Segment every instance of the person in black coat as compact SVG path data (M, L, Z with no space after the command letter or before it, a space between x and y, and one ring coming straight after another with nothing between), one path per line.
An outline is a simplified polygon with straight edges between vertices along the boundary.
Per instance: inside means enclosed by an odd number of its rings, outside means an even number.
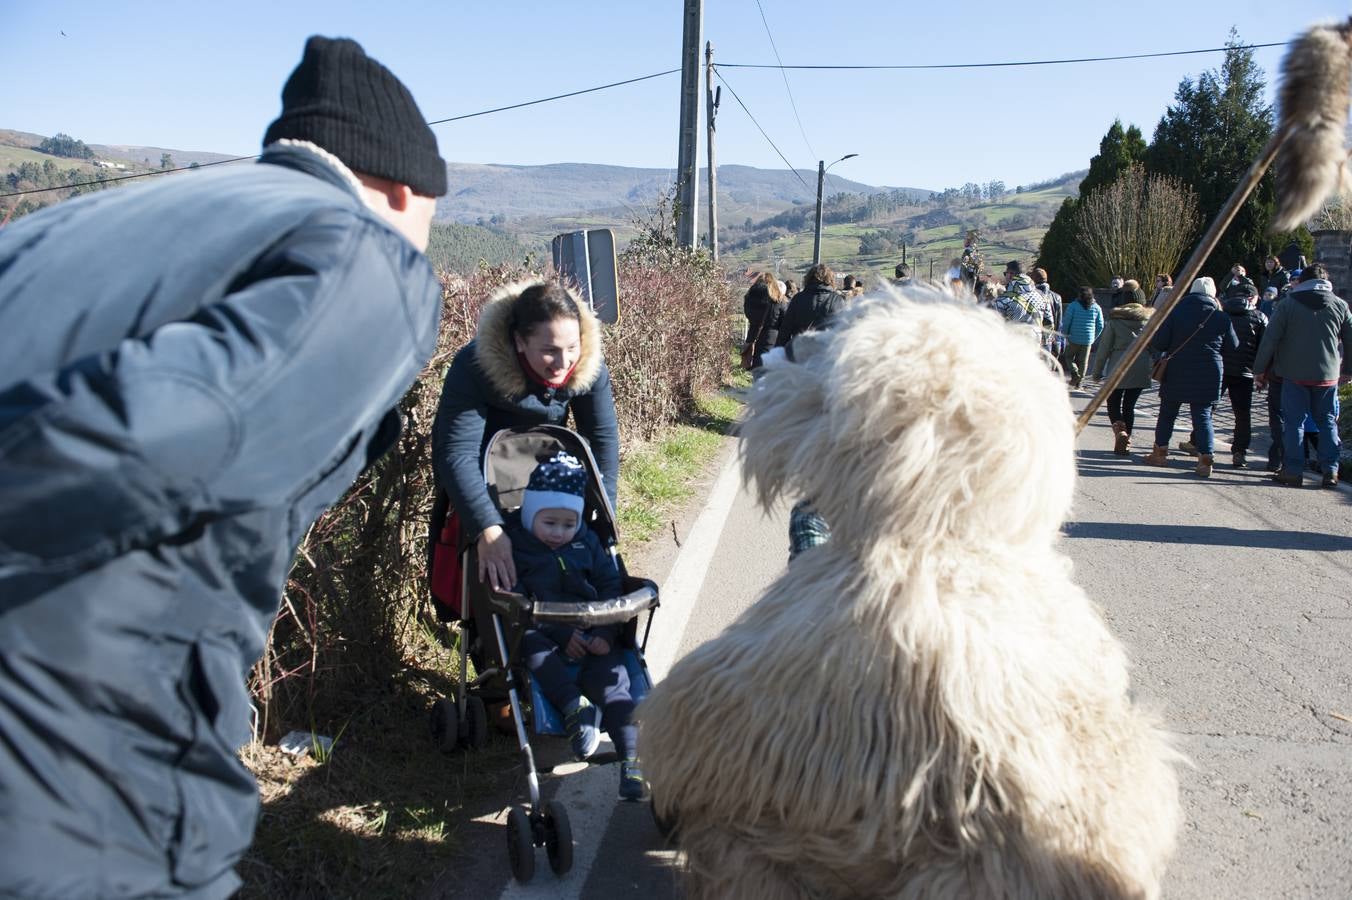
M794 337L806 331L823 328L828 319L845 305L845 297L834 289L834 272L825 264L819 263L809 269L804 279L804 289L792 298L780 324L776 345L789 347Z
M571 411L580 434L589 441L613 506L620 470L618 425L609 371L603 358L600 323L587 305L557 282L527 281L506 286L495 293L482 310L474 339L457 353L447 373L433 428L433 467L440 494L433 511L433 535L440 533L449 508L455 512L461 532L477 542L478 576L496 590L507 590L517 581L511 543L503 528L503 517L489 495L482 474L482 457L493 434L504 428L542 424L564 425Z
M236 865L252 840L259 806L257 785L236 752L251 736L247 675L262 653L299 543L314 520L396 441L402 424L398 404L436 348L441 289L424 253L436 196L446 191L446 167L408 89L353 41L315 36L283 89L281 115L268 128L260 161L70 199L11 223L0 231L0 898L225 898L239 889Z
M772 273L766 272L758 276L744 296L743 310L748 326L743 348L743 358L750 354L752 370L759 369L763 362L763 354L776 345L779 330L786 306L778 281Z
M1254 386L1253 362L1267 325L1267 318L1256 309L1257 293L1252 283L1237 285L1223 301L1223 309L1230 319L1238 341L1238 347L1222 347L1223 371L1223 392L1230 396L1235 421L1232 448L1232 463L1235 468L1247 468L1246 454L1251 442L1251 415Z
M1179 410L1185 402L1190 406L1193 428L1193 443L1198 454L1197 473L1200 477L1210 477L1213 460L1214 436L1212 414L1221 392L1223 373L1222 350L1238 348L1238 341L1229 316L1222 312L1215 298L1215 283L1207 276L1194 281L1191 292L1181 299L1152 340L1150 349L1168 355L1167 369L1160 386L1160 404L1153 451L1142 460L1148 465L1167 466L1168 445Z

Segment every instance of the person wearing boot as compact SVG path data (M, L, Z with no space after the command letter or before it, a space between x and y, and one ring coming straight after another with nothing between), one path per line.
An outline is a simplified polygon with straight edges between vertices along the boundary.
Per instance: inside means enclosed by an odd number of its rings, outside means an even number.
M1300 487L1305 456L1301 429L1308 414L1319 428L1319 461L1323 470L1323 488L1337 487L1340 450L1336 407L1338 385L1352 381L1352 313L1346 302L1334 294L1325 265L1315 261L1305 268L1298 282L1280 304L1259 345L1253 366L1256 384L1260 389L1267 383L1269 370L1282 379L1281 402L1284 418L1283 468L1274 476L1279 483Z
M1161 399L1153 450L1141 461L1149 466L1167 466L1168 445L1178 413L1185 402L1190 406L1194 442L1198 451L1196 474L1203 478L1210 477L1213 464L1214 435L1211 416L1221 393L1223 369L1222 350L1238 348L1238 341L1229 317L1218 306L1213 279L1202 276L1193 282L1190 292L1181 299L1152 340L1151 349L1166 355L1166 367L1160 386Z
M1239 469L1247 468L1247 452L1251 440L1254 382L1252 365L1267 325L1267 318L1256 309L1257 295L1256 288L1250 284L1241 284L1231 290L1223 302L1223 309L1230 318L1240 345L1234 350L1223 350L1223 392L1230 396L1234 417L1234 434L1231 448L1233 467Z
M1114 371L1119 361L1139 336L1154 310L1133 299L1127 303L1113 308L1109 314L1107 325L1099 342L1092 378L1100 378ZM1150 374L1151 362L1148 354L1142 353L1133 363L1118 386L1107 398L1106 412L1112 424L1115 440L1114 453L1120 456L1129 455L1136 403L1143 391L1150 386Z

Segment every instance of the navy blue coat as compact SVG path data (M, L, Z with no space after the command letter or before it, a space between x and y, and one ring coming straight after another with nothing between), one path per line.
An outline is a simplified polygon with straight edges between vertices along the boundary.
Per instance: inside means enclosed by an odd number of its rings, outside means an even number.
M1220 308L1215 299L1200 293L1191 293L1183 297L1151 341L1151 350L1169 353L1170 357L1160 391L1162 400L1183 403L1213 403L1220 398L1223 371L1222 350L1236 350L1239 344L1229 316Z
M436 480L460 516L464 533L472 537L493 525L502 525L503 517L490 498L483 479L482 460L489 439L500 429L544 424L565 425L571 410L579 433L589 441L613 506L615 502L619 471L619 439L612 385L602 354L600 325L585 303L579 302L582 351L578 362L564 386L554 390L528 378L518 361L510 328L511 304L532 282L524 282L501 289L487 303L480 316L475 338L457 353L447 373L433 428L433 457Z
M246 674L260 655L298 543L315 517L344 491L361 469L390 446L399 432L398 402L434 350L440 312L440 289L425 256L366 207L352 177L303 147L270 148L260 164L218 168L72 199L0 229L0 794L0 896L71 898L142 896L227 897L239 883L232 868L252 839L258 803L256 784L234 753L250 734Z

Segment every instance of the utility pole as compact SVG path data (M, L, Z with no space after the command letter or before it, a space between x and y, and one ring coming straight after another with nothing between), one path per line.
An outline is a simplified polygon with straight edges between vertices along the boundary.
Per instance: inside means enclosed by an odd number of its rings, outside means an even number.
M715 119L721 95L721 86L715 91L712 43L706 42L706 102L708 181L708 202L709 210L708 243L713 262L718 262L718 227L717 216L715 142L716 130Z
M677 240L680 245L694 248L696 244L698 191L697 172L698 127L699 46L702 30L702 0L685 0L683 19L682 71L677 179Z
M823 189L825 169L824 161L819 160L819 166L816 196L816 209L812 265L817 265L820 261L820 249L822 222Z
M855 152L844 156L834 161L829 165L824 164L824 160L819 162L817 193L816 217L814 235L813 262L814 266L820 262L820 247L822 224L823 190L825 171L837 163L859 156Z

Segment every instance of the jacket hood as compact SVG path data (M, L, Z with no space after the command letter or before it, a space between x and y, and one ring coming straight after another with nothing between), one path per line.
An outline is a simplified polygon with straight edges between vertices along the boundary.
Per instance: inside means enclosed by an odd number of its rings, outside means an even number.
M1243 315L1248 313L1252 309L1248 304L1248 296L1239 296L1225 299L1223 303L1223 309L1228 313L1232 315Z
M1143 322L1149 319L1153 314L1154 310L1138 302L1134 301L1114 307L1109 314L1110 319L1116 319Z
M1011 293L1030 293L1034 291L1035 287L1031 277L1026 274L1021 274L1010 280L1007 291Z
M475 358L491 385L504 396L515 397L531 392L535 385L521 368L511 330L511 316L514 303L527 288L543 283L539 280L524 280L503 286L492 294L481 311L475 335ZM581 394L590 389L599 375L603 361L602 335L599 321L586 302L570 289L568 293L579 309L581 353L578 361L562 389Z
M1332 283L1325 279L1313 279L1308 281L1304 281L1293 287L1289 292L1290 298L1296 299L1305 307L1312 310L1318 310L1333 304L1333 296Z

